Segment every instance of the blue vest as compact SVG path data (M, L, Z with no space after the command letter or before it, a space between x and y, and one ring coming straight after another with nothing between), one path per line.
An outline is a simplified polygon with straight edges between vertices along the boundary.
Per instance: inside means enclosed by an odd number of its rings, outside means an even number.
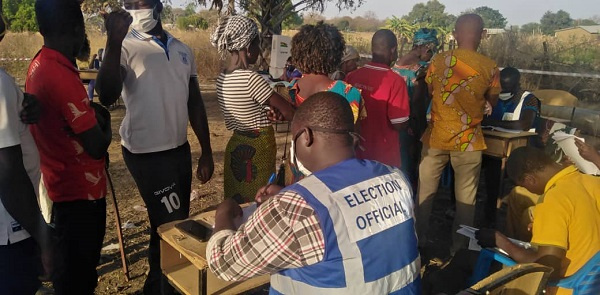
M271 276L271 294L420 294L420 259L417 247L417 239L414 226L412 195L410 185L399 170L373 161L366 160L350 159L318 172L284 189L298 192L315 211L324 236L325 249L323 260L315 264L299 268L283 270Z

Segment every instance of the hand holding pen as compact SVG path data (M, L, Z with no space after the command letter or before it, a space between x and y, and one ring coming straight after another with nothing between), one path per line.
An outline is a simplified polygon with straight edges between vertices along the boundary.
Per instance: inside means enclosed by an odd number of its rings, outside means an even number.
M259 189L255 197L255 202L256 200L257 205L259 205L263 203L271 197L279 193L283 188L279 186L274 184L276 180L276 173L273 173L269 179L267 185Z

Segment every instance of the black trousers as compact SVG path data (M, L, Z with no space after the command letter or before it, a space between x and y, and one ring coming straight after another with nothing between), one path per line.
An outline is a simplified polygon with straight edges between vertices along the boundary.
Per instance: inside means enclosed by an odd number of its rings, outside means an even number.
M186 219L189 215L192 174L192 167L190 147L188 142L181 146L171 150L152 153L134 154L122 146L124 160L137 185L139 191L146 205L151 227L148 259L150 270L144 286L144 294L174 294L174 290L163 275L160 266L160 238L157 232L157 226L176 220Z
M32 237L18 242L7 245L0 245L0 294L25 295L31 295L35 294L41 284L38 277L41 273L41 264L38 246Z
M57 202L53 203L52 219L55 225L59 241L57 249L62 260L62 266L57 271L56 277L53 282L56 295L82 295L93 294L97 284L98 275L96 269L100 258L101 250L106 228L106 198L93 201L83 200L64 202Z

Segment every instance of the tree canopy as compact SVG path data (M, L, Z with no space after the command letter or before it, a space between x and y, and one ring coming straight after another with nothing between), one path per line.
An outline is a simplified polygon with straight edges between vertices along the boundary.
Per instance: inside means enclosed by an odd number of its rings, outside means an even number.
M482 6L474 9L467 10L462 14L469 13L473 13L478 15L482 17L484 24L485 28L505 28L508 23L506 19L498 10L486 6Z
M540 34L541 25L538 23L534 22L530 22L530 23L525 24L520 27L520 32L526 34Z
M456 17L445 12L445 6L437 0L430 0L426 3L421 3L415 4L409 14L401 18L412 24L421 27L427 27L451 29L454 24Z
M544 34L551 35L557 30L567 28L573 26L573 20L570 16L570 14L563 10L560 10L555 13L548 11L543 15L540 21L541 26L541 30Z
M2 4L3 6L3 13L8 23L8 29L12 31L22 32L25 31L37 31L38 28L35 16L35 10L34 8L35 0L4 0Z

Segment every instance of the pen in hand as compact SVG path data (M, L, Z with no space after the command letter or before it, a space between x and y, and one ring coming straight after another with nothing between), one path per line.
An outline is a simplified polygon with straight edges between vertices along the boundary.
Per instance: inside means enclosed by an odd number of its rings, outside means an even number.
M272 174L269 179L267 185L261 190L259 194L258 193L255 199L258 206L259 205L264 201L262 197L267 195L268 188L276 181L276 173L272 173Z

